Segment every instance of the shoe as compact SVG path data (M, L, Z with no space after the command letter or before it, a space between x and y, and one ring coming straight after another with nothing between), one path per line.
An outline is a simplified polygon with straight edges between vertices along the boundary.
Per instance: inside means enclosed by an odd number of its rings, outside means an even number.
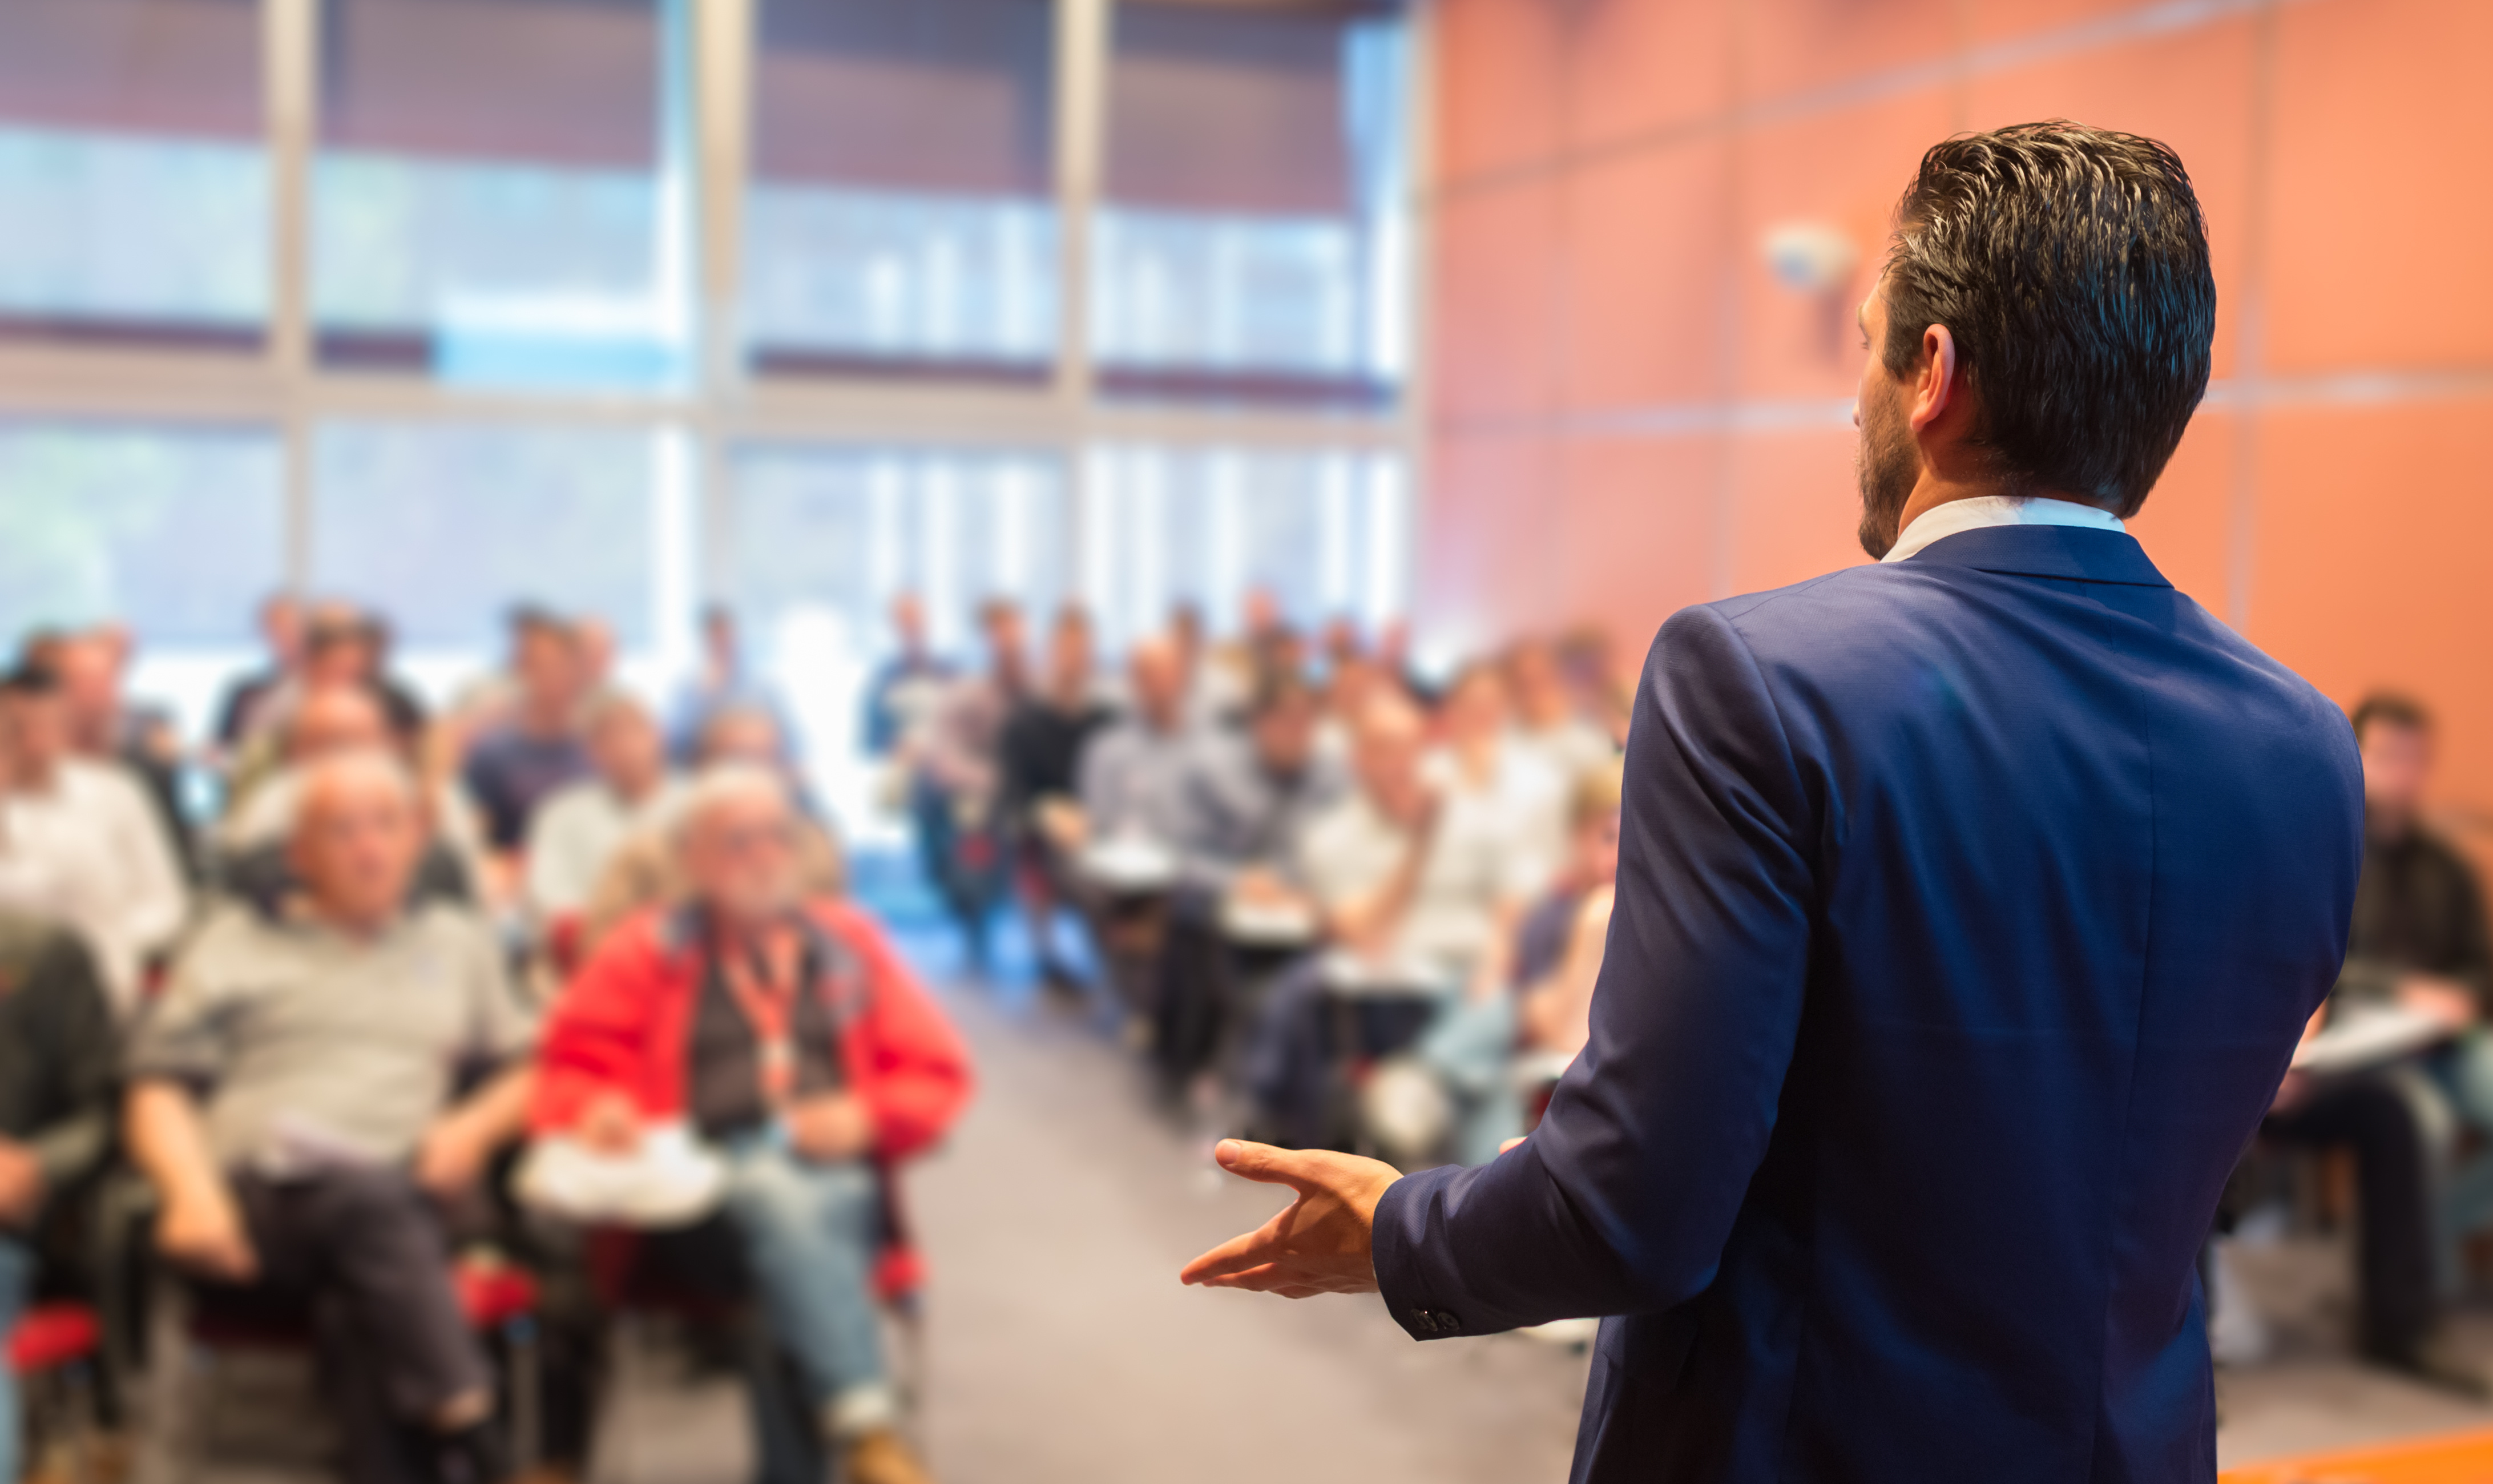
M841 1476L848 1484L933 1484L933 1476L896 1430L886 1428L867 1432L847 1443Z
M2374 1362L2422 1384L2476 1402L2493 1400L2493 1381L2478 1365L2461 1354L2445 1340L2437 1339L2426 1342L2411 1353L2396 1356L2375 1355Z

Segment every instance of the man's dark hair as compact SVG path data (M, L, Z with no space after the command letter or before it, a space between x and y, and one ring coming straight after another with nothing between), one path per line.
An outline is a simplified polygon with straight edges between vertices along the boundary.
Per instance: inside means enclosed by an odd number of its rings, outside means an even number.
M1882 360L1890 375L1908 376L1920 362L1922 335L1932 323L1947 326L1977 400L1976 443L1986 447L2011 493L2059 492L2107 504L2124 519L2137 513L2173 452L2209 379L2215 295L2204 221L2186 171L2175 151L2155 140L2056 120L1952 137L1929 149L1901 202L1883 281L1888 318Z
M2432 729L2432 714L2418 700L2401 693L2382 691L2367 695L2356 708L2352 716L2352 725L2358 743L2364 739L2370 727L2377 723L2411 732L2425 733Z
M27 659L0 673L0 696L48 696L59 692L60 683L56 673L49 665Z

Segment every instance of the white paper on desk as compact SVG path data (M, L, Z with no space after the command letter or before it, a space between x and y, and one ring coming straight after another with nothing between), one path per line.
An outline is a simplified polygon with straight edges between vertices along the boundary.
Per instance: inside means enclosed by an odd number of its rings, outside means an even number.
M2320 1075L2357 1072L2386 1064L2436 1045L2452 1034L2446 1021L2411 1009L2392 1005L2341 1007L2321 1031L2298 1047L2291 1062L2294 1069Z
M1234 896L1223 900L1218 917L1222 932L1232 940L1252 947L1295 948L1314 942L1320 925L1312 910L1295 901L1272 902L1243 900Z
M1435 998L1449 991L1446 973L1432 965L1411 958L1372 960L1347 951L1337 950L1325 954L1320 961L1320 975L1326 987L1344 996L1378 998Z
M577 1223L658 1229L689 1226L716 1208L723 1195L727 1169L714 1152L699 1142L685 1123L672 1122L646 1130L637 1148L627 1156L599 1152L566 1135L534 1139L516 1173L515 1187L522 1201L533 1209Z
M1083 873L1099 886L1116 893L1138 893L1162 891L1175 883L1179 863L1174 854L1156 841L1131 835L1101 840L1083 851L1080 861Z

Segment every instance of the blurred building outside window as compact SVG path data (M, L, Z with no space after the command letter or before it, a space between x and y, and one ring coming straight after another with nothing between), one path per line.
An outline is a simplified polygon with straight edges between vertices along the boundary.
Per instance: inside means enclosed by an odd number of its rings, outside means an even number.
M262 132L258 6L252 0L0 0L0 338L203 344L248 350L258 342L270 303L270 175Z

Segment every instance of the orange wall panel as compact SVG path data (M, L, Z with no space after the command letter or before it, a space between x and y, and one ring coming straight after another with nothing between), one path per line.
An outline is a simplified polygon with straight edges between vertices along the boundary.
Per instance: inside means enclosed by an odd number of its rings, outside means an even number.
M1749 0L1739 7L1742 93L1747 100L1780 99L1875 74L1931 65L1955 43L1954 0Z
M2238 434L2238 419L2226 409L2202 408L2141 512L2128 526L2166 578L2221 620L2229 616L2234 528L2233 515Z
M1727 237L1705 224L1721 221L1727 186L1727 150L1720 139L1700 138L1670 148L1592 160L1575 169L1565 183L1562 287L1566 303L1563 396L1571 409L1595 409L1695 401L1721 396L1725 384Z
M1436 166L1444 179L1457 180L1544 160L1555 152L1560 140L1561 99L1568 86L1562 67L1564 33L1559 8L1537 0L1447 0L1434 10L1435 68L1437 94Z
M1847 425L1747 431L1730 439L1727 593L1778 588L1869 560L1857 542L1860 500L1853 470L1853 434Z
M1555 557L1566 580L1559 610L1567 622L1596 621L1608 628L1626 653L1637 654L1669 613L1709 596L1709 570L1716 542L1721 439L1711 437L1678 439L1600 438L1576 440L1563 453L1566 501L1562 543Z
M2438 0L2315 0L2278 13L2269 358L2277 371L2309 373L2355 367L2493 368L2493 276L2485 270L2493 243L2493 114L2483 106L2488 60L2493 60L2493 4Z
M1544 179L1451 194L1436 208L1441 246L1433 285L1433 367L1437 416L1457 421L1507 418L1542 413L1550 405L1557 355L1556 187Z
M1674 129L1683 131L1726 109L1731 103L1734 69L1727 45L1732 22L1731 0L1695 0L1681 4L1656 4L1649 0L1586 0L1569 8L1569 82L1563 108L1569 144L1580 149Z

